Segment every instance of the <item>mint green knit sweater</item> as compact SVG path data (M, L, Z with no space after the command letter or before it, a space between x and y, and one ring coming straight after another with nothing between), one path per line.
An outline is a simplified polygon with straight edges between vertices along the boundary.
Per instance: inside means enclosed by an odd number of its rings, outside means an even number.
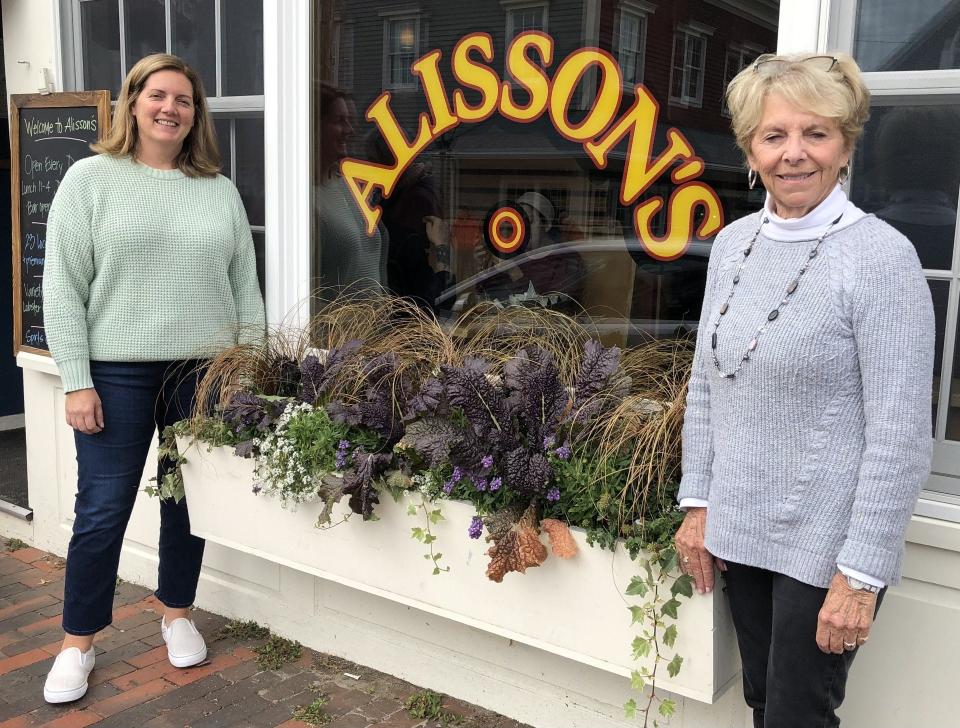
M177 170L156 170L128 158L99 155L76 162L65 175L49 211L43 288L45 329L50 350L59 368L65 392L92 387L89 361L163 361L208 356L236 343L239 331L262 332L264 323L263 305L257 279L254 247L249 226L238 191L226 177L192 178Z

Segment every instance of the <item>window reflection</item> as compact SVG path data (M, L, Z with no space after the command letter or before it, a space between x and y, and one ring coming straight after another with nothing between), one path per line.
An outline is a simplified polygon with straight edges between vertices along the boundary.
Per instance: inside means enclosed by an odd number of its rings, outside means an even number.
M383 213L368 235L366 219L339 168L343 159L394 167L397 144L389 144L367 114L376 100L386 98L407 145L415 143L423 116L437 127L437 107L459 100L460 108L478 109L486 97L479 86L460 82L450 66L458 43L469 33L489 33L489 55L478 48L469 53L468 62L485 69L495 91L503 81L513 84L513 101L521 107L532 99L519 80L533 75L511 73L505 58L510 41L523 31L543 31L553 39L553 58L545 64L536 49L528 50L527 62L552 81L563 60L581 48L599 47L617 61L623 94L613 119L621 119L635 104L634 84L643 83L660 107L657 123L651 126L653 157L668 149L668 129L678 129L706 164L700 180L718 194L727 222L754 211L762 204L762 190L747 191L743 159L734 144L721 104L727 76L759 53L775 50L778 7L764 0L738 1L736 13L708 0L679 3L625 3L618 0L480 1L469 8L439 0L425 0L413 11L386 12L377 0L346 0L318 5L314 37L328 49L315 54L315 236L312 249L315 283L346 286L375 282L432 310L444 321L453 321L472 303L539 305L592 316L607 343L630 344L644 337L685 335L697 326L711 241L694 239L683 256L667 263L649 255L634 234L634 208L652 196L667 200L676 188L667 169L629 206L621 201L621 185L628 160L626 139L612 147L601 170L582 145L559 134L548 111L520 123L502 113L499 96L483 118L463 119L431 137L404 169L388 197L378 185L370 185L370 202ZM579 76L563 112L572 129L588 118L600 97L604 75L595 67ZM414 75L409 66L436 49L443 95L428 102L423 73ZM514 211L525 232L514 249L498 250L490 235L509 241L515 223L495 217L502 208ZM670 226L664 205L652 219L651 234L665 236ZM702 208L695 208L695 223L704 217Z
M864 71L894 71L960 68L960 1L954 0L859 0L856 29L855 56Z
M960 175L960 105L925 105L921 106L875 107L856 155L852 194L853 201L868 212L873 212L899 230L915 245L924 268L950 270L952 265Z

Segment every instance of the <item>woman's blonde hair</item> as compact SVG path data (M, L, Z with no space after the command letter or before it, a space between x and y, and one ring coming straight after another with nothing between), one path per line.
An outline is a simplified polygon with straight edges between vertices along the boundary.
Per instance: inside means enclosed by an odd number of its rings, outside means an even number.
M742 70L728 85L726 93L727 103L732 115L732 127L738 147L748 156L752 139L761 121L765 99L774 92L798 108L837 121L848 151L852 152L869 116L870 94L862 79L859 67L849 55L838 53L821 56L803 54L784 56L763 56ZM830 58L835 59L829 71Z
M102 141L90 147L95 152L118 156L131 156L135 154L138 142L137 124L132 109L150 76L159 71L172 70L182 74L190 81L193 91L194 123L186 137L177 160L177 167L186 175L192 177L213 177L222 169L214 128L199 75L178 56L158 53L144 57L133 66L124 80L116 105L110 130Z

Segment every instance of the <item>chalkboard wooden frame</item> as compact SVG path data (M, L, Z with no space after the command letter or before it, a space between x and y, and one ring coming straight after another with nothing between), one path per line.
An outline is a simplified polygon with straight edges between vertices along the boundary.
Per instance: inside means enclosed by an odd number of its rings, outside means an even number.
M23 324L21 290L21 249L22 235L20 214L21 206L20 110L27 108L96 108L98 117L98 141L109 131L111 116L110 92L104 90L44 94L14 94L10 96L11 180L13 245L13 307L14 353L27 352L51 356L48 350L23 344Z

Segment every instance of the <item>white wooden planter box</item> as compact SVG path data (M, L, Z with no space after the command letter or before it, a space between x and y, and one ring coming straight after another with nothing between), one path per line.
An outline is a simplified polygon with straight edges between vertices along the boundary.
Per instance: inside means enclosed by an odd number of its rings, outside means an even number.
M427 547L411 538L410 528L423 525L424 518L407 515L407 503L420 503L416 494L397 504L387 495L376 508L377 521L363 522L359 515L329 529L315 528L320 504L304 504L284 509L276 499L252 493L254 461L235 457L230 448L208 448L205 444L179 440L179 448L188 460L182 467L193 533L209 541L495 634L625 677L638 667L631 654L631 643L641 626L632 626L628 605L641 602L623 594L638 567L621 547L615 552L587 546L583 531L573 529L580 553L566 561L551 554L545 563L522 574L509 573L499 585L485 576L488 543L467 538L467 529L475 510L467 503L446 501L440 503L445 519L431 528L438 539L434 545L451 571L432 575L432 562L424 559ZM664 690L711 704L740 673L734 634L725 598L716 592L682 600L675 650L685 658L681 672L670 680L663 665L658 671L658 685ZM334 523L347 511L345 502L333 514ZM625 699L630 688L624 683Z

